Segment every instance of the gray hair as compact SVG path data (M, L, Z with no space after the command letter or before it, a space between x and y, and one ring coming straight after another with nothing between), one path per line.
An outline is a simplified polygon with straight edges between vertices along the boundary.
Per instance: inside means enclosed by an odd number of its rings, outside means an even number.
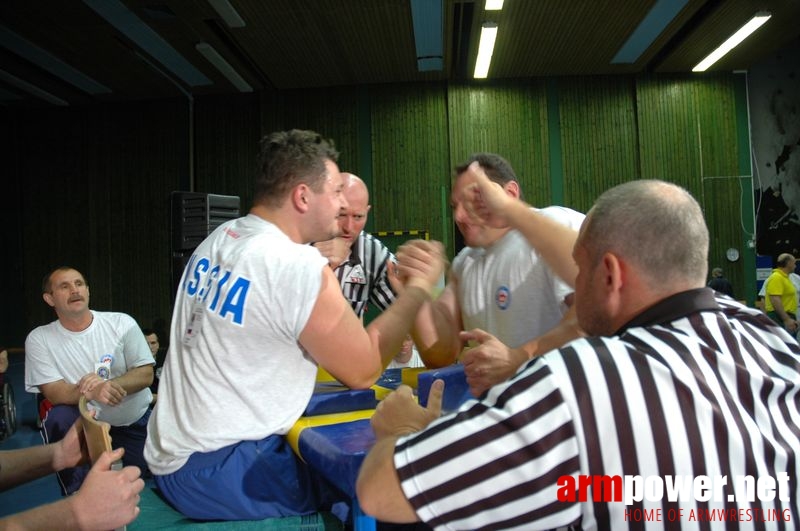
M587 216L582 236L582 244L587 250L593 264L597 263L605 252L611 252L626 259L652 275L655 290L660 282L666 289L671 282L685 282L704 286L708 268L709 234L701 208L689 192L677 185L658 180L636 180L619 185L603 193L597 200Z

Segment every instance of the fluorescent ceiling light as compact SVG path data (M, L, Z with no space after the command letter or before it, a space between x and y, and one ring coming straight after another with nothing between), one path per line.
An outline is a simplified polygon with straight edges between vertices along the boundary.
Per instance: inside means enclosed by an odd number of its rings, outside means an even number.
M487 77L497 33L497 24L490 22L486 22L482 24L478 51L473 78L482 79Z
M22 100L23 98L18 94L2 87L0 87L0 101L13 101Z
M58 106L69 106L68 102L44 90L5 71L0 70L0 80L4 81L32 95Z
M208 0L209 3L226 24L229 28L238 28L245 27L245 22L228 0Z
M697 72L702 72L708 69L712 65L765 23L772 15L768 12L759 12L715 50L693 68L692 71Z
M492 10L501 10L503 7L504 0L486 0L485 3L485 10L489 11Z
M442 0L411 0L410 4L416 53L418 71L442 71L444 66L443 58L444 50L444 9Z
M212 85L211 81L157 33L118 0L82 0L87 5L123 34L190 87Z
M194 47L211 63L241 92L253 92L252 88L226 60L209 44L204 42L200 42Z
M9 50L35 64L49 73L58 77L85 92L92 95L112 93L110 89L61 60L50 53L4 26L0 24L0 44Z
M612 64L634 64L639 58L687 4L688 0L657 0L611 61Z

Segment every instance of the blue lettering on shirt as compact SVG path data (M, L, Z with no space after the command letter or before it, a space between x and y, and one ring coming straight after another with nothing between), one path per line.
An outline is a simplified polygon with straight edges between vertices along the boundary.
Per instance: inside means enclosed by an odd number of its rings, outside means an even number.
M206 305L209 312L223 319L227 319L229 315L232 322L239 325L243 324L246 307L247 297L251 281L243 276L232 277L232 272L224 269L218 265L212 265L209 259L205 257L196 258L193 256L189 263L185 282L182 287L190 298L194 297Z
M197 293L200 283L200 278L201 274L208 270L209 260L203 257L197 260L192 274L192 279L188 282L186 290L189 295L193 296Z
M221 279L217 282L217 290L215 295L209 307L212 312L216 311L217 306L220 296L220 292L230 276L230 271L226 271ZM249 286L249 280L248 283Z
M180 289L186 289L189 281L189 276L188 272L194 270L192 269L194 261L198 257L194 254L192 254L189 261L186 266L182 284Z
M233 285L228 292L224 302L220 310L220 317L225 318L227 313L233 313L233 322L237 324L242 324L243 313L247 295L250 285L250 281L240 277L235 280Z

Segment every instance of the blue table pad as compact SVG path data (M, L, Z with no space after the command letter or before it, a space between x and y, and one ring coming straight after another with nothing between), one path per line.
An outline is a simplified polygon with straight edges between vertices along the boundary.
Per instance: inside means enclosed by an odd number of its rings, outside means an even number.
M361 410L374 409L378 403L374 389L353 390L340 385L318 384L317 385L304 413L304 416L311 416Z
M432 383L438 379L444 380L445 386L442 404L442 411L447 412L454 411L463 403L472 398L466 379L463 365L459 364L455 364L439 369L435 369L423 372L419 374L418 385L418 397L420 405L426 406Z
M350 422L305 428L300 434L298 442L298 448L303 460L351 498L355 498L354 480L367 453L375 443L375 437L368 418Z

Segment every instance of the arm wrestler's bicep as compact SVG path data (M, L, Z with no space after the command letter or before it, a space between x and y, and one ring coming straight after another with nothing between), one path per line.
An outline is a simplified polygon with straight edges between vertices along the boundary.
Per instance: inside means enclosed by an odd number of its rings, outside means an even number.
M300 342L316 362L342 383L352 388L363 388L373 384L380 374L382 368L379 352L372 342L361 322L343 296L340 285L330 269L326 266L322 271L322 284L319 295L306 325L300 335Z

